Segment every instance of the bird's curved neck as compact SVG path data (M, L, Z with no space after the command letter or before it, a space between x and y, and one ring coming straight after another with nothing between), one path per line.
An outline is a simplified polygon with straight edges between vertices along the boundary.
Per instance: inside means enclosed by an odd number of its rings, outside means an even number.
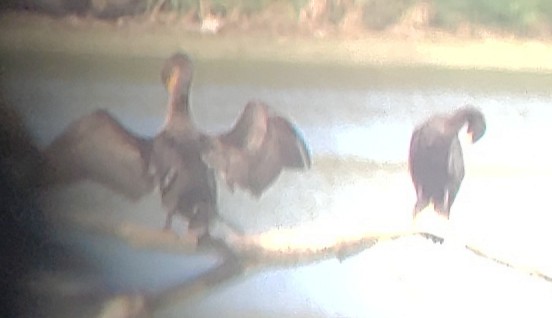
M456 133L458 133L465 125L469 123L471 119L469 111L462 109L458 111L449 119L450 129Z
M175 92L169 96L169 105L164 127L168 128L172 128L193 126L189 105L189 97L187 92L183 93L179 92Z

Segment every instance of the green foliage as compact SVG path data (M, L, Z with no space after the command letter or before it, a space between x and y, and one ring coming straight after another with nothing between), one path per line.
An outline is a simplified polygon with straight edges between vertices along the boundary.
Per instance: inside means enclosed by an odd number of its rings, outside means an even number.
M549 24L550 18L552 18L552 0L434 0L436 12L436 18L435 23L439 26L450 28L454 28L463 22L467 22L494 27L525 34L539 31L545 25Z
M436 26L451 29L455 29L464 23L502 29L515 32L519 34L530 34L541 33L552 29L552 0L328 0L328 22L338 24L351 6L361 7L363 11L363 23L367 29L383 29L399 21L404 12L421 1L429 1L433 6L434 14L432 23ZM289 7L294 9L297 17L300 11L311 0L203 0L209 3L212 10L224 14L236 9L248 16L271 8ZM198 9L200 0L166 0L164 9L173 10L181 12ZM160 0L142 0L148 2L148 4L155 3ZM152 5L147 6L151 9Z
M270 3L270 0L211 0L212 5L214 10L221 12L228 12L234 9L238 9L244 13L249 14L261 11L264 8Z
M199 2L198 0L166 0L164 3L166 9L171 11L180 12L186 12L193 9L194 10L198 8ZM149 11L153 10L162 0L146 0L146 10Z
M359 1L363 7L363 21L366 27L370 29L382 29L397 22L408 8L417 2L416 0L363 0Z
M225 13L235 9L237 9L246 14L252 14L263 10L273 3L278 2L289 4L298 12L309 0L208 0L204 2L209 4L212 10L216 12ZM200 0L167 0L166 9L178 11L187 11L193 9L198 9ZM159 1L157 0L147 0L149 3ZM149 8L154 7L150 3Z

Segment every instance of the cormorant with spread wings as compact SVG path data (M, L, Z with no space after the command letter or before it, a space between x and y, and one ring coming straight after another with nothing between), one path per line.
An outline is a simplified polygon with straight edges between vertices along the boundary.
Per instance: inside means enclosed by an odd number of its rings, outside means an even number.
M189 231L199 237L207 233L209 220L217 211L217 193L214 169L223 178L232 190L235 184L258 197L266 190L285 168L305 169L310 167L310 156L304 141L293 125L282 117L271 114L269 107L258 101L248 103L240 118L230 132L217 136L207 136L198 130L191 117L189 95L193 72L192 63L186 54L176 53L166 61L162 70L161 77L169 96L167 117L162 130L153 138L144 138L127 131L108 111L100 110L76 120L44 150L49 166L46 177L49 183L69 183L87 179L100 183L115 191L136 200L158 187L163 205L167 212L165 228L170 228L173 214L178 213L189 219Z

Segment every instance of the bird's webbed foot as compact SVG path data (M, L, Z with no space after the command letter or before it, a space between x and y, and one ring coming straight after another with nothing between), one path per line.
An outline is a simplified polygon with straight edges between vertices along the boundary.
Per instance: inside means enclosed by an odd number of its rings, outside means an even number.
M209 222L210 212L208 204L198 204L195 208L193 215L192 215L189 220L187 233L190 235L196 236L198 240L205 236L209 235L208 227L209 229Z
M421 236L427 239L433 240L431 241L434 243L436 243L443 244L444 240L443 238L430 233L420 233Z

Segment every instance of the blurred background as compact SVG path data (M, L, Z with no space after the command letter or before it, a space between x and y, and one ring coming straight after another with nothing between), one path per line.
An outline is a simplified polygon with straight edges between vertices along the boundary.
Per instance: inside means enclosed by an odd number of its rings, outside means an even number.
M88 1L30 0L2 2L0 21L0 87L5 105L19 116L6 122L16 126L37 149L43 149L74 120L99 108L108 109L126 128L142 136L153 136L163 123L167 99L159 75L164 60L176 51L188 51L196 66L191 98L193 115L199 127L207 133L220 133L230 128L249 99L260 99L296 124L308 144L314 161L310 172L284 174L260 200L221 189L219 199L221 213L248 234L309 225L321 237L407 229L416 197L407 169L408 146L413 128L434 113L447 113L467 103L480 107L487 119L487 133L476 145L464 145L466 176L451 214L451 226L467 242L521 267L552 275L550 212L547 199L552 155L548 148L552 116L551 1L346 0L260 1L92 0ZM419 317L496 315L550 317L551 282L481 258L461 249L449 249L420 238L406 238L379 244L343 262L330 260L294 268L279 268L250 273L199 298L156 311L154 317ZM81 315L100 317L99 299L115 294L150 293L193 279L219 263L215 255L186 255L133 248L127 243L71 221L80 217L92 222L133 223L161 230L165 214L155 193L133 203L97 184L86 182L32 194L37 206L18 205L24 216L44 214L44 227L17 217L4 225L23 224L48 252L33 254L30 268L17 275L16 282L36 281L31 294L43 316L55 317ZM7 251L25 240L18 230L4 233ZM63 273L63 279L55 280L51 267ZM14 151L4 153L12 162Z
M479 36L491 32L529 36L549 36L551 30L552 4L547 0L533 0L529 1L513 0L465 0L461 1L445 0L257 0L22 0L8 0L3 2L2 7L10 9L23 9L60 16L71 14L107 19L126 17L148 16L158 22L179 23L207 22L211 26L203 26L205 31L212 30L214 24L243 31L251 31L261 28L267 28L275 32L295 32L299 29L320 36L326 32L331 33L350 34L362 31L378 31L392 29L393 33L413 31L408 29L421 29L434 28L461 36Z

